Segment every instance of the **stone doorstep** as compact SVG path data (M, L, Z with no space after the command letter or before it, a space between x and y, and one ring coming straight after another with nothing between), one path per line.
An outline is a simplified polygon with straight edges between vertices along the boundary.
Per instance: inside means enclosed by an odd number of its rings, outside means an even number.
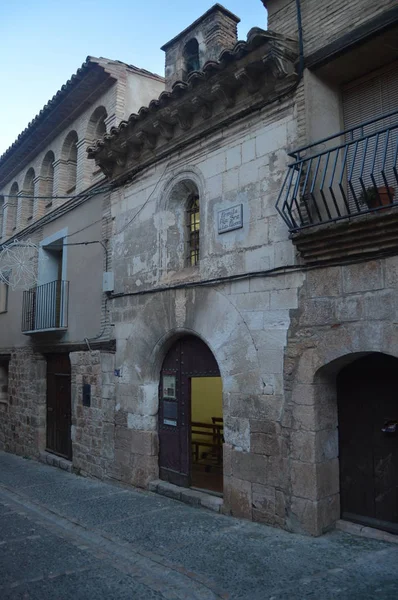
M70 473L71 473L73 467L72 462L49 452L44 451L40 452L39 461L45 464L59 468Z
M221 508L223 504L223 498L207 493L187 488L180 487L162 480L155 480L150 482L148 488L151 491L194 506L207 508L215 512L221 512Z
M350 534L373 539L380 540L393 543L398 543L398 535L393 534L388 532L362 525L348 521L342 520L338 520L336 523L336 529Z

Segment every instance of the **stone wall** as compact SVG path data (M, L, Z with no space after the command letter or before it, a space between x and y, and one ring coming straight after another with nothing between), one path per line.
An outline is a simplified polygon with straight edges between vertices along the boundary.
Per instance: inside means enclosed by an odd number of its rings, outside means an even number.
M45 449L46 441L46 360L41 354L33 352L30 348L20 348L12 351L11 357L8 366L8 405L4 403L1 418L3 422L2 445L4 450L25 456L38 457L40 452Z
M160 372L163 360L171 344L183 334L197 335L210 347L218 363L222 379L225 447L224 468L224 489L225 509L235 515L279 525L283 524L282 509L286 484L288 447L284 430L283 364L290 310L297 307L297 293L303 279L300 272L270 277L258 277L209 287L129 296L113 300L112 319L117 340L116 367L120 375L116 380L116 422L115 447L115 465L120 464L120 479L143 487L158 476L157 435L158 389Z
M100 478L104 478L108 476L114 457L115 423L114 376L114 355L110 353L97 351L70 352L71 372L72 418L72 436L73 464L75 469L84 474ZM90 384L91 397L90 406L83 406L83 384Z
M9 397L8 390L8 365L9 361L7 357L3 360L0 360L0 450L4 450L6 441L8 416Z
M121 293L153 288L155 284L166 285L192 279L197 280L264 270L295 263L294 247L288 238L288 232L275 207L288 160L287 152L297 145L297 122L295 118L295 98L289 98L277 106L273 106L216 134L211 134L182 154L175 155L145 172L123 188L112 192L111 201L114 220L112 263L115 275L115 292ZM196 186L199 194L201 231L200 262L196 269L183 268L187 250L184 240L186 233L186 197L175 197L173 192L178 185L183 185L185 181ZM243 206L243 227L220 235L217 228L219 211L236 206Z
M380 260L370 260L356 264L317 269L309 272L301 291L298 310L292 312L292 324L289 331L285 362L285 415L284 430L289 439L289 473L286 521L288 527L295 531L301 531L318 535L334 525L340 514L339 503L339 481L336 377L341 368L365 352L381 352L398 357L397 304L398 270L398 256Z

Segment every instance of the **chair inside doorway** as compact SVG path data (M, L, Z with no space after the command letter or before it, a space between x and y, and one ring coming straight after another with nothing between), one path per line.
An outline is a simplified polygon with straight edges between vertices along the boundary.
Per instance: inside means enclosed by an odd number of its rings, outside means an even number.
M222 450L224 442L222 408L222 382L220 377L191 377L191 417L192 487L222 494L223 488Z

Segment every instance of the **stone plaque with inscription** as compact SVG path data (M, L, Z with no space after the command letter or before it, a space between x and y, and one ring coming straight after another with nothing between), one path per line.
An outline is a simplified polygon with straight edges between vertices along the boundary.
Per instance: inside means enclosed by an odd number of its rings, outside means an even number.
M218 211L218 233L220 234L225 233L232 230L238 229L243 227L243 204L239 204L229 208Z

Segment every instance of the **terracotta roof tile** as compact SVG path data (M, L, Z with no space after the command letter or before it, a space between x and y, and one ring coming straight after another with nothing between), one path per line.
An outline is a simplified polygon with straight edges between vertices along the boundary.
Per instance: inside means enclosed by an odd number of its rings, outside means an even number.
M19 135L15 141L0 157L0 170L5 161L12 155L31 134L57 107L60 103L85 76L90 69L97 65L110 75L116 76L120 70L128 70L144 76L156 79L164 82L164 78L158 75L130 64L101 57L97 58L96 57L88 56L82 65L45 105L35 117Z
M180 81L175 82L170 92L163 91L158 98L151 101L147 107L141 107L139 111L130 115L128 121L121 121L117 127L112 127L110 131L104 135L102 139L97 140L94 145L88 148L88 153L90 158L94 158L108 143L117 138L122 131L127 127L142 121L150 114L156 113L159 110L166 107L172 102L198 86L215 75L223 71L230 63L235 62L270 40L285 42L290 42L296 45L296 41L281 35L255 27L250 30L247 36L247 41L239 41L230 49L226 49L222 51L217 61L208 61L200 71L195 71L189 74L186 82Z

